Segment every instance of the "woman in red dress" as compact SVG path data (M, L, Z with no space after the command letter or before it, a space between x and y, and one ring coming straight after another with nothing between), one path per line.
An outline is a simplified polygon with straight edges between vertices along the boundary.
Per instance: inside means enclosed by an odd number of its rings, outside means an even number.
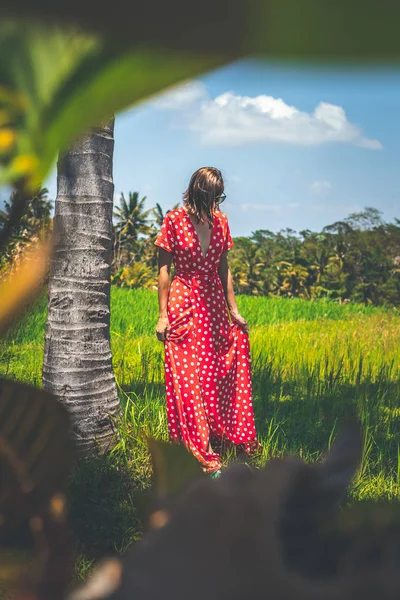
M227 260L227 252L233 245L226 215L219 210L219 204L225 199L223 178L219 169L206 167L194 172L184 196L184 206L166 214L156 244L159 248L159 274L158 278L159 318L156 329L157 338L165 343L165 374L168 427L171 440L183 442L202 464L205 471L218 476L221 468L220 457L212 446L213 440L227 440L242 447L249 453L259 447L256 437L253 409L248 324L238 312L234 294L232 279ZM170 284L170 269L173 261L175 270L173 278Z

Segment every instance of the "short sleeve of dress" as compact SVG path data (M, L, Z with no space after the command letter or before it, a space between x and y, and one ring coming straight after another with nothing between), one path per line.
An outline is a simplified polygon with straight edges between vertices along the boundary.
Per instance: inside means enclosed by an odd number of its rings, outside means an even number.
M171 220L167 214L164 218L160 231L157 237L155 242L154 242L156 246L160 247L169 252L172 253L174 252L175 242L175 235L173 227Z
M224 253L231 249L234 245L231 235L229 225L227 222L226 227L225 237L224 241L223 252Z

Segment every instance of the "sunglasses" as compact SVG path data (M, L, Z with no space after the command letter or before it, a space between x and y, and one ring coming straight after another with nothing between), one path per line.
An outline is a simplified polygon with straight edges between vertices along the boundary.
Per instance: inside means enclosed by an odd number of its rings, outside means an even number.
M218 204L220 204L225 201L226 197L226 193L225 195L224 193L219 196L215 198L215 202Z

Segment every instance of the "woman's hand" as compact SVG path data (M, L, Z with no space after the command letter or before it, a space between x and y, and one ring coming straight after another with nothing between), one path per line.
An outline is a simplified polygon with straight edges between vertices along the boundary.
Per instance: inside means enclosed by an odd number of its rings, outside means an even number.
M170 328L169 322L167 316L163 317L160 317L156 326L156 335L158 340L160 341L164 341L168 339L168 336Z
M237 312L231 312L231 317L233 322L240 326L245 333L248 333L249 329L249 326L246 320Z

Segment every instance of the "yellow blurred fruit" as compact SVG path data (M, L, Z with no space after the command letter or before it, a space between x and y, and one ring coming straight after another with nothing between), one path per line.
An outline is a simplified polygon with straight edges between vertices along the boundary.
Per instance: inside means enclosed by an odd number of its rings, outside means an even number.
M16 140L16 135L14 131L12 129L8 128L3 128L1 129L0 130L0 152L7 152L11 149L14 144Z
M11 166L14 171L21 175L32 175L39 165L39 159L34 155L19 155L13 159Z

